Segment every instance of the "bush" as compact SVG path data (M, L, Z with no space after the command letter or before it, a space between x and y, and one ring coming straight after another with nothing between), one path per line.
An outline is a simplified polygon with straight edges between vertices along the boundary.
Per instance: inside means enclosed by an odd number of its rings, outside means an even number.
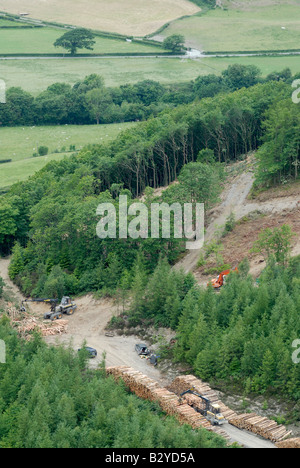
M1 161L0 159L0 164L2 164L7 163L12 161L12 159L2 159Z
M47 155L49 151L48 147L44 146L42 146L38 148L38 154L41 156L45 156Z

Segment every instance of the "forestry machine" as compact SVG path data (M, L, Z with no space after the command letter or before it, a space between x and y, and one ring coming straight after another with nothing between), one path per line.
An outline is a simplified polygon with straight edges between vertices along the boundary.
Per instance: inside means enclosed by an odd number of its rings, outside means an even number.
M192 387L192 388L184 392L180 395L181 397L188 393L190 393L200 398L201 399L201 403L200 407L194 407L195 410L203 415L207 420L211 422L212 425L222 425L228 422L227 421L221 412L219 405L213 403L207 398L200 394Z
M21 311L26 313L26 309L24 303L30 302L41 303L46 303L51 305L50 311L44 314L44 319L49 319L53 321L57 320L62 318L63 314L72 315L75 311L77 309L77 305L72 301L70 297L65 296L62 299L60 304L58 306L58 299L39 299L39 298L28 300L24 300L21 305Z
M216 278L211 280L208 284L208 285L211 284L215 289L219 289L224 285L226 277L227 276L233 271L235 272L239 272L238 271L237 267L235 270L226 270L220 273L220 275Z

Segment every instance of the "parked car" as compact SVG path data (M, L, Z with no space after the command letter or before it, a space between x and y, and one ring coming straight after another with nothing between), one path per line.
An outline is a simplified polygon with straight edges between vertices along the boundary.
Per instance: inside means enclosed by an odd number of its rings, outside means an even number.
M136 353L141 356L142 355L146 356L150 355L150 352L145 344L136 344L135 349Z
M89 347L85 347L84 349L88 352L89 358L96 358L97 356L97 350L93 348ZM80 349L78 349L78 352L82 350Z

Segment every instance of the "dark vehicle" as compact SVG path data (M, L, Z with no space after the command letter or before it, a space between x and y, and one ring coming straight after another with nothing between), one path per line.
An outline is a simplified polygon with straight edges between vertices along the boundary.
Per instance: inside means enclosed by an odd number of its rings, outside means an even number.
M135 349L138 354L139 355L141 356L142 355L146 356L150 355L150 352L145 344L136 344Z
M93 348L89 347L85 347L84 349L88 352L89 358L96 358L97 356L97 350ZM78 352L82 350L80 349L78 349Z

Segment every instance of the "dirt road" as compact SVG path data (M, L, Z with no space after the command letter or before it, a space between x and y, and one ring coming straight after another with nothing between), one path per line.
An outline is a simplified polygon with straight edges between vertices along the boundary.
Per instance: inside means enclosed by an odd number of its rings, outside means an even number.
M211 242L216 235L216 231L219 227L224 226L229 215L233 212L237 220L244 216L246 211L245 205L247 205L246 200L251 190L253 184L254 178L252 171L248 171L236 177L230 187L225 190L221 196L222 199L220 204L214 211L213 217L211 222L207 228L205 236L205 243ZM176 264L174 268L179 269L183 268L186 273L193 271L197 265L201 249L197 250L190 250L181 261Z
M8 270L9 265L10 261L10 258L0 258L0 276L2 277L5 282L6 286L4 290L9 296L12 302L16 302L19 305L24 298L17 286L9 279Z
M98 356L95 360L91 360L91 367L97 367L102 359L102 354L106 352L106 357L105 361L107 366L115 366L124 365L132 367L159 382L163 386L168 383L167 376L162 375L160 371L146 360L139 357L135 351L135 344L141 342L140 338L133 336L116 335L112 337L105 336L105 328L112 317L119 314L118 307L109 299L105 299L95 300L91 294L75 300L78 308L74 315L67 317L68 322L67 333L62 335L47 337L46 340L49 344L62 343L67 344L71 343L73 348L78 350L86 340L86 345L97 349Z
M254 176L251 170L245 172L234 179L232 185L222 193L221 202L213 211L211 222L207 228L205 236L205 243L208 243L215 239L219 228L223 228L229 215L234 212L236 222L237 221L253 212L258 212L264 214L270 214L274 215L299 209L300 205L300 199L299 195L284 196L272 198L266 201L249 201L247 198L251 190L254 180ZM197 250L191 250L173 267L177 269L183 268L186 273L195 271L197 263L202 249ZM299 255L300 251L300 238L293 248L292 255ZM257 268L261 271L265 267L264 263Z
M162 386L167 386L170 382L170 374L163 374L158 368L154 367L146 360L139 357L134 349L135 344L141 340L134 336L116 335L112 337L106 336L105 328L110 319L119 313L118 307L109 299L94 300L92 294L76 299L78 308L75 314L66 318L68 322L67 332L62 335L44 338L50 344L70 344L76 350L82 346L85 341L88 346L96 348L98 352L98 357L91 361L91 367L96 367L102 361L102 353L106 353L106 366L126 365L134 368L155 380ZM224 225L231 212L235 213L236 219L240 219L251 211L260 210L267 212L279 212L297 204L295 198L276 199L265 202L248 202L247 198L253 183L253 174L250 170L236 176L232 183L223 193L220 205L214 210L211 222L207 229L206 241L212 240L218 227ZM274 444L246 431L239 430L228 424L224 428L232 440L250 448L275 448ZM6 290L14 296L16 302L20 302L23 298L17 287L9 280L8 273L9 259L0 259L0 274L7 284ZM176 268L182 268L186 271L193 271L199 258L199 251L189 251L185 257L179 262ZM34 313L43 315L46 306L42 304L29 304Z

